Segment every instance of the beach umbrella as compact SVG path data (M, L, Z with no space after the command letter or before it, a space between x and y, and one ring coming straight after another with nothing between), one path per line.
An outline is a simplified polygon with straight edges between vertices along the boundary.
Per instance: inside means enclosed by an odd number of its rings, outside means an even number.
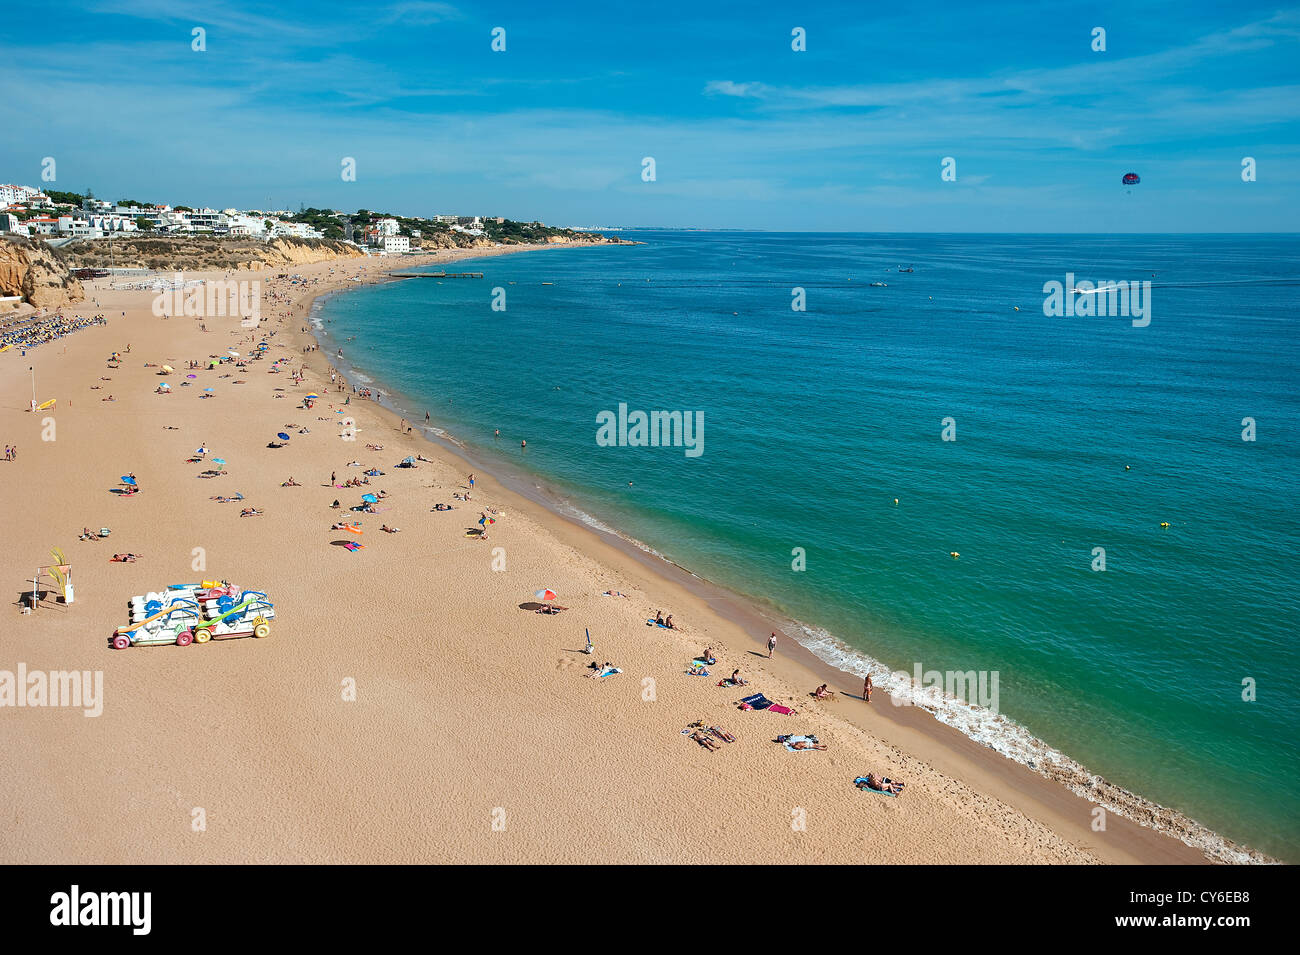
M213 464L219 467L224 467L226 463L225 459L217 457L215 457L211 460Z
M191 373L186 376L189 379L196 379L197 377L196 375Z
M414 464L416 460L414 456L408 456L404 458L402 463L409 464Z
M376 495L368 493L362 496L362 501L369 503L377 503L378 499Z
M135 478L129 475L125 475L120 478L121 482L128 485L134 486L138 483Z
M204 389L205 394L206 393L211 393L215 390L214 389L210 387Z
M289 434L282 432L277 433L277 438L282 441L287 441L291 440Z
M158 387L162 390L170 390L170 385L166 383L161 383Z
M534 597L539 600L544 601L557 600L557 595L552 589L543 589L535 592Z
M240 353L232 349L228 353L233 357L240 357Z
M162 371L168 373L172 373L174 370L171 365L165 365L160 366Z
M311 399L317 399L320 397L319 394L313 392L306 395L306 398Z

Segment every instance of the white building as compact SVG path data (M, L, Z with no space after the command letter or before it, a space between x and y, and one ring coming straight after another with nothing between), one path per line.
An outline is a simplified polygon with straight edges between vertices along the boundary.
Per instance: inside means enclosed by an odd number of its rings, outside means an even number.
M290 236L298 238L321 238L321 233L313 228L307 223L274 221L271 237L284 236Z
M398 235L400 228L399 224L396 219L390 218L377 220L376 225L380 236L394 236Z
M57 230L60 234L78 237L96 237L88 220L77 218L71 215L63 215L57 219Z
M390 236L382 236L379 241L379 246L386 254L405 253L410 251L409 238L405 236L395 235Z
M222 214L213 209L203 208L204 209L193 210L187 213L183 213L192 231L215 231L221 223Z
M136 231L138 227L134 218L111 213L107 214L91 214L86 217L91 229L103 232L125 232Z
M18 218L11 213L4 212L0 212L0 232L22 235L28 235L28 230L25 224L22 224Z
M39 190L32 187L10 184L0 184L0 206L16 205L25 203L33 197L39 194Z

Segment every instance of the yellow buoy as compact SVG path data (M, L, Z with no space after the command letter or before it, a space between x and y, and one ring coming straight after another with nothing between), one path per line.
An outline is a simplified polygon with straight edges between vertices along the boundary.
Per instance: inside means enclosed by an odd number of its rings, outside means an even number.
M955 559L959 558L960 554L959 553L954 551L955 552L950 552L950 556Z
M1161 522L1160 526L1163 528L1167 528L1171 526L1172 525L1168 522Z

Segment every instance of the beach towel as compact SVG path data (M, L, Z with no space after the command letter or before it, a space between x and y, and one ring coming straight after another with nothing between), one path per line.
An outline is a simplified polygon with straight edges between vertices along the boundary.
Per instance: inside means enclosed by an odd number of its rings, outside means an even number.
M770 704L768 708L769 708L771 712L787 715L791 715L794 711L788 707L778 704Z
M671 629L662 624L657 623L655 619L650 618L646 620L646 625L656 626L660 628L667 629Z
M701 667L694 663L692 663L686 672L688 675L705 676L709 676L709 671Z
M751 709L758 710L762 710L773 706L773 703L760 693L757 693L740 700L742 706Z
M606 667L595 674L597 678L602 678L614 674L623 672L620 668L612 667Z
M859 790L886 796L897 797L897 793L873 789L862 785ZM854 780L855 787L866 782L866 777L859 777Z

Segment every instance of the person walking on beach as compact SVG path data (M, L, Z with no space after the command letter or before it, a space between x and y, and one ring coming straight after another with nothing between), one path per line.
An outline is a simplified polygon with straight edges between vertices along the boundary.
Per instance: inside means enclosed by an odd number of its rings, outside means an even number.
M768 641L768 658L771 658L776 647L777 641L775 632L772 632Z
M872 690L873 688L870 674L869 673L865 676L863 688L863 698L865 702L870 703Z
M472 491L474 487L475 481L475 477L473 473L469 473L468 480L470 490Z

